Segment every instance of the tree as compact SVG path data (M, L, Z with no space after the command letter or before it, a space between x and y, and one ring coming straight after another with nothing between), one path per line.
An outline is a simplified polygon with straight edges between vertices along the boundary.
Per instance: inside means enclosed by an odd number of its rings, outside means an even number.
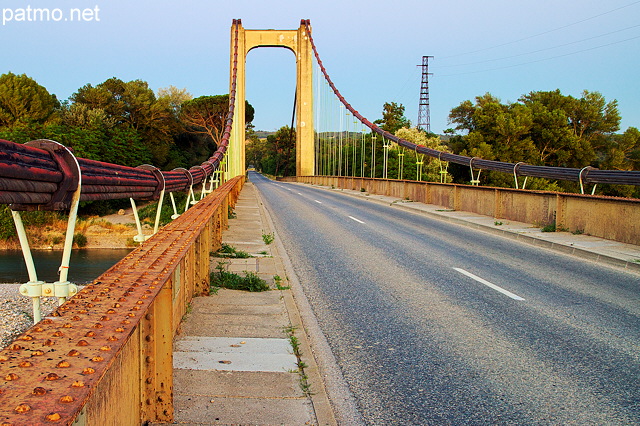
M410 160L405 159L405 166L406 170L403 174L403 177L413 179L416 174L417 161L424 161L422 172L422 180L433 182L440 182L441 178L441 167L444 167L446 162L424 155L419 157L417 153L409 158ZM437 136L430 136L426 133L416 128L401 128L394 134L399 138L440 151L449 151L448 149ZM446 175L445 179L446 183L451 181L450 175Z
M295 175L296 171L296 152L295 148L296 140L295 130L287 126L283 126L274 134L269 135L264 139L260 139L254 134L250 135L251 141L247 146L246 157L248 164L252 165L264 173L277 176L288 176Z
M193 99L193 97L185 88L179 89L172 85L166 88L162 88L158 90L157 95L158 100L161 101L167 102L175 117L179 119L181 108L183 103Z
M275 165L274 176L295 176L296 172L296 131L288 126L283 126L275 134L267 136L267 156L273 157Z
M380 128L393 134L401 128L409 128L411 124L409 120L404 115L405 108L402 104L398 104L394 102L388 103L389 102L383 104L383 118L374 121L374 123L380 126Z
M197 134L202 134L208 136L217 146L221 140L224 130L229 107L229 94L224 95L203 96L184 102L181 109L180 118L187 128L188 131ZM245 122L248 127L254 118L254 108L245 100Z
M605 169L622 170L640 170L640 131L634 127L629 127L624 133L614 135L607 140L607 145L604 151L606 153L603 157L601 161L600 167Z
M559 90L545 92L532 92L520 98L520 102L531 109L534 115L534 121L531 136L535 143L540 155L540 164L564 167L583 167L592 163L596 160L596 151L603 148L608 137L619 129L620 117L617 108L617 101L606 102L603 96L597 92L584 91L582 97L578 99L571 96L562 95Z
M115 120L117 125L121 127L130 127L137 132L142 142L151 153L153 163L162 167L168 160L168 154L173 142L173 135L178 132L179 127L170 105L168 98L158 100L153 91L148 87L148 83L141 80L135 80L126 82L114 77L94 87L90 84L85 85L69 98L76 104L86 105L90 109L103 109L107 115Z
M459 149L459 153L473 157L478 157L490 160L497 159L501 161L514 162L522 161L531 162L535 159L535 149L529 135L532 124L532 115L529 109L519 104L502 104L498 98L488 93L475 99L475 104L466 101L452 110L449 116L450 122L455 123L457 130L465 130L469 133L464 137L464 144Z
M47 89L40 85L33 79L23 74L18 76L10 72L0 76L0 126L8 126L38 124L43 124L55 118L55 114L60 105L55 95L50 94Z
M488 93L476 98L475 102L465 101L451 111L448 119L456 125L456 129L468 132L464 136L452 138L451 145L455 153L507 162L525 162L531 164L550 166L580 168L590 165L597 166L599 158L606 158L607 142L618 128L620 119L615 100L607 103L602 95L596 92L584 91L581 98L562 95L559 90L551 91L532 92L521 97L516 103L504 104ZM494 185L509 185L510 177L497 173L482 173L487 182ZM559 182L564 188L569 189L576 185L568 182ZM545 188L556 188L541 181L533 181Z

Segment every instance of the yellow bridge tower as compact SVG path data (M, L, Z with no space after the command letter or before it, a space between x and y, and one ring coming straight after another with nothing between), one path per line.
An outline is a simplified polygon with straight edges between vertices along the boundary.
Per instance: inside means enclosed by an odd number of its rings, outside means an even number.
M235 107L232 132L229 148L229 177L244 174L246 169L245 158L245 124L246 74L246 56L252 49L260 47L283 47L292 51L296 57L296 173L303 176L315 175L314 142L313 103L313 52L304 22L297 30L245 30L239 22L237 29L238 33L238 46ZM234 43L236 27L234 24L231 29L231 72L233 72L234 52Z

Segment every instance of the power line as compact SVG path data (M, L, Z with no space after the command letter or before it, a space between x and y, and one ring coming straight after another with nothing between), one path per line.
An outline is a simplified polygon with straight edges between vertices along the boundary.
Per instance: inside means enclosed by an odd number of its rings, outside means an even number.
M476 70L468 72L452 74L448 74L438 75L441 77L459 76L461 75L476 74L480 72L486 72L517 67L540 62L546 61L577 54L606 47L640 38L640 35L631 38L597 46L573 52L546 58L526 62L512 65L499 67L483 70Z
M640 0L633 2L628 4L590 17L559 27L553 29L529 36L525 37L512 41L489 47L463 53L443 57L440 59L447 59L461 56L471 54L482 52L509 45L514 44L526 40L544 35L567 28L576 25L589 21L594 19L620 10L634 5L640 3Z
M614 31L583 39L558 45L518 54L499 58L490 59L468 63L461 64L447 65L441 66L438 68L449 68L474 65L485 63L492 62L514 58L542 52L580 43L602 37L614 34L635 28L640 27L640 24L628 27Z

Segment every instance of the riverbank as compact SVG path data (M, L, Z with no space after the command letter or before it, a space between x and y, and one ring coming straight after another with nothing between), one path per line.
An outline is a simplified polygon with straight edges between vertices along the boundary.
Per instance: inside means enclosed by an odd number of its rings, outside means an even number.
M19 288L21 284L0 284L0 317L3 319L0 322L0 347L4 348L26 329L33 325L33 311L32 302L30 298L23 296L19 293ZM41 311L43 316L47 315L53 311L57 306L57 300L54 298L41 298Z
M101 217L81 218L77 221L75 233L83 235L86 239L82 248L91 249L108 249L131 248L137 246L133 239L137 232L134 216L130 208L111 215ZM26 228L31 250L63 250L67 222L61 220L57 220L50 224L40 227ZM17 236L9 240L0 240L0 250L20 250L20 245ZM152 228L146 224L142 226L144 232L149 233ZM74 244L75 248L80 248L79 244Z

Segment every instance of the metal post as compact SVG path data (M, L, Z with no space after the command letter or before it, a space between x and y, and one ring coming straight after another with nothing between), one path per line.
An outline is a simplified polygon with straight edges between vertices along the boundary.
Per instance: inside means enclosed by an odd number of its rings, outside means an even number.
M195 196L192 185L191 184L189 190L185 205L184 211L186 212L188 209L191 200L195 201Z
M19 291L22 295L32 298L34 324L41 320L40 299L42 292L42 286L45 281L38 281L36 270L23 223L19 212L12 210L12 214L21 246L29 277L29 282L21 286Z
M172 206L174 213L171 217L172 220L174 220L180 216L177 211L177 209L174 196L172 192L171 191L170 195Z
M81 176L79 179L77 188L73 196L68 219L65 241L61 265L59 269L59 280L54 283L54 294L58 299L59 305L62 305L70 295L77 293L77 287L69 283L68 278L68 274L70 263L71 250L72 250L75 227L77 220L77 213L79 205L81 192Z
M142 231L142 228L137 209L135 202L133 198L129 198L131 203L138 232L138 235L137 235L133 237L134 241L141 243L145 241L145 237Z
M153 234L156 234L158 231L161 213L163 201L164 199L165 190L163 189L160 194L160 198L158 204L156 214L154 228Z

